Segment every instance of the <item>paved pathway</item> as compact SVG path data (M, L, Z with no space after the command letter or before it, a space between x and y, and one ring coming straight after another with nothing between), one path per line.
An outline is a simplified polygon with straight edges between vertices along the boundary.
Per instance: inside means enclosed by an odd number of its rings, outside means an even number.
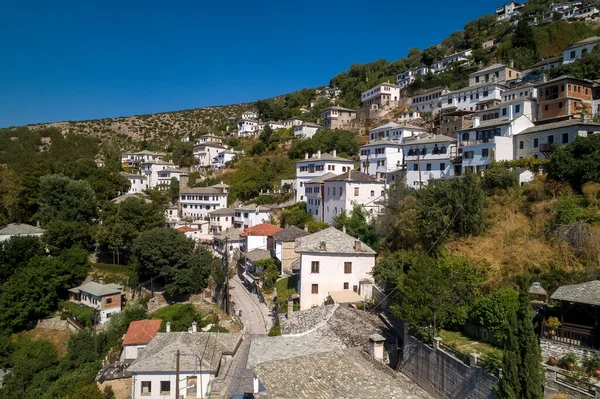
M256 294L251 294L245 287L237 275L230 279L230 292L236 314L242 311L241 318L245 330L250 334L266 334L272 326L272 320L271 313L264 303L260 303Z

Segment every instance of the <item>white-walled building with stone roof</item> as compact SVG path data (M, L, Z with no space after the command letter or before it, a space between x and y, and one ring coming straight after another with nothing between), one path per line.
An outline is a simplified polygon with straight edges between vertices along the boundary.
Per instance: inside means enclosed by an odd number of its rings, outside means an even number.
M187 187L180 187L179 201L181 206L181 217L193 219L204 219L208 217L209 213L227 207L228 190L228 186L224 184L219 184L209 187L197 187L193 188Z
M339 174L344 173L353 168L354 161L336 156L338 155L335 149L331 154L318 151L314 156L310 156L306 152L305 159L297 162L296 167L296 202L306 201L305 183L315 178L323 175L327 173Z
M375 264L376 252L361 241L337 229L332 227L310 235L296 239L295 251L300 254L300 269L298 286L297 290L300 296L300 306L301 310L309 309L314 306L322 306L333 295L342 291L354 292L367 300L371 298L373 285L371 272Z

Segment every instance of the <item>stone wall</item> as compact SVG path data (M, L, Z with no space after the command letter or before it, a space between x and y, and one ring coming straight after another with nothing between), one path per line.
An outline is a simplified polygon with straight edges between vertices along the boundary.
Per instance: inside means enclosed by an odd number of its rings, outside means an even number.
M282 335L299 334L309 331L328 319L338 306L336 305L328 305L309 309L302 311L294 312L290 315L286 314L279 314L279 321Z
M581 358L591 357L600 352L588 349L551 340L545 338L541 338L540 341L541 354L542 356L542 361L546 361L550 356L554 356L558 358L562 357L568 352L572 352Z
M558 394L566 395L570 399L587 399L600 397L600 391L598 387L591 385L586 389L580 386L576 387L571 384L566 383L557 378L557 372L561 371L554 367L548 367L546 370L546 376L544 386L544 398L549 399L553 398Z

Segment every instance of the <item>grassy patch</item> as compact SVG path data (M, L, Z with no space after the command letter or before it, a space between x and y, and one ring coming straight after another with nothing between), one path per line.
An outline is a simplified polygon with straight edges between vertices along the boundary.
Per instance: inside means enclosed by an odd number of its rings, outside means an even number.
M283 312L287 312L287 300L290 295L297 293L296 288L299 277L296 275L288 277L278 280L275 284L275 289L277 294L277 298L276 303L278 309Z
M439 337L447 344L455 348L464 354L468 355L474 352L478 352L485 355L498 351L498 349L486 343L475 341L459 332L441 330L439 333Z
M67 351L67 345L71 335L70 331L64 330L51 329L45 328L37 327L33 329L19 334L19 336L26 336L33 340L42 340L47 341L53 344L56 348L60 356L66 355Z

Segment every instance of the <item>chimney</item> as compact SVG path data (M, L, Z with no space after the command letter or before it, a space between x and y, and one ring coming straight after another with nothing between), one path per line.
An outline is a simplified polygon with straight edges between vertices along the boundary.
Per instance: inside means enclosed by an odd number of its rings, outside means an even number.
M105 278L101 277L98 279L98 283L102 285L104 285L104 279Z
M509 64L510 68L514 68L514 62L512 59Z
M197 332L197 323L195 320L192 324L192 332L195 333Z
M333 149L333 154L332 152L333 157L336 157L337 156L337 152L336 149Z
M472 118L473 124L473 128L475 128L479 126L480 124L480 117L478 116Z
M305 154L305 160L309 159L309 154L307 151Z
M288 300L287 303L287 310L288 318L292 316L293 312L293 300Z
M318 150L317 155L317 159L320 159L321 157L321 150Z
M346 233L346 225L343 225L343 229L342 230L345 235Z
M306 223L304 226L304 231L307 232L309 231L308 226Z
M326 251L326 242L324 241L320 241L319 249L323 251Z
M166 324L166 332L171 332L171 323L169 320Z
M39 228L40 228L40 222L38 219L36 222L36 227Z
M354 247L355 251L361 251L361 244L362 244L360 240L355 240Z
M384 346L385 338L380 335L376 333L369 337L369 354L377 361L383 362L384 358Z

